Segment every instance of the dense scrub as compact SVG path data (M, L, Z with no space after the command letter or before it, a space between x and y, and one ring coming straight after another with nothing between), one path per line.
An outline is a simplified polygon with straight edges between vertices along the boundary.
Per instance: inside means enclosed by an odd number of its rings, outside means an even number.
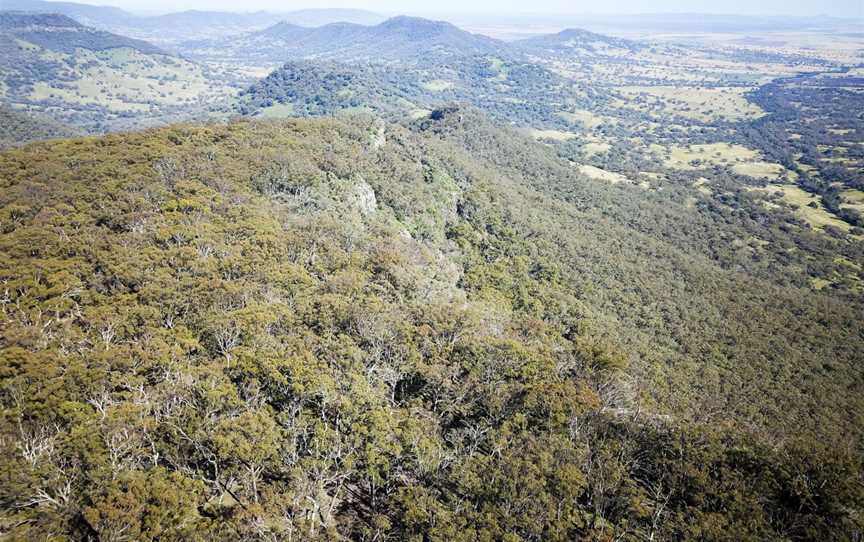
M773 82L751 93L751 100L773 114L756 122L744 134L747 139L779 163L796 172L801 179L798 184L809 192L819 194L826 208L853 226L864 227L864 220L859 210L843 206L841 194L844 189L864 189L864 175L861 168L864 163L864 149L860 143L864 138L864 116L852 113L861 108L861 92L864 82L861 78L846 76L842 72L797 77Z
M622 190L582 179L549 150L486 124L473 112L450 110L407 128L364 119L237 123L226 126L188 127L32 145L0 155L0 401L0 527L10 539L201 540L676 540L850 540L861 535L860 375L861 327L852 304L722 267L666 236L639 218Z
M434 109L451 102L469 103L502 122L528 126L534 124L565 127L566 123L558 114L563 104L580 103L590 98L578 98L581 86L569 84L561 77L536 64L486 55L467 55L454 58L425 57L412 64L345 63L321 61L290 61L244 90L239 97L228 104L231 110L242 115L256 115L268 107L280 104L290 106L291 116L322 116L362 110L371 111L399 120L412 116L419 109ZM585 91L591 99L600 99L595 92Z
M301 62L288 62L241 93L234 108L239 114L246 115L255 114L261 110L276 105L290 105L293 116L313 116L330 115L346 110L365 109L378 112L403 111L413 105L407 99L416 99L423 92L416 81L398 81L399 70L368 66L350 66L337 64Z
M0 148L5 148L33 141L74 136L80 133L75 129L61 124L49 119L41 117L33 117L4 105L0 104Z

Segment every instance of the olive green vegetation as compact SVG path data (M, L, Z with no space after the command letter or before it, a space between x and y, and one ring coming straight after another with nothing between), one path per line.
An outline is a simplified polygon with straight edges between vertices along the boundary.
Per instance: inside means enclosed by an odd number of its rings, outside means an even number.
M19 145L27 142L48 139L69 137L80 135L80 131L43 117L33 117L0 103L0 149Z
M29 111L90 133L136 128L198 118L208 104L226 99L234 93L229 82L206 67L166 52L148 43L84 26L63 15L0 11L0 101L19 110Z
M389 125L367 118L243 122L220 126L181 126L139 133L40 143L0 154L0 402L0 530L9 540L851 540L862 533L861 302L840 293L818 293L772 274L773 265L731 266L734 256L711 254L708 217L680 212L660 196L584 178L553 150L487 123L473 111L446 110L409 125ZM746 230L746 222L719 213L727 234Z

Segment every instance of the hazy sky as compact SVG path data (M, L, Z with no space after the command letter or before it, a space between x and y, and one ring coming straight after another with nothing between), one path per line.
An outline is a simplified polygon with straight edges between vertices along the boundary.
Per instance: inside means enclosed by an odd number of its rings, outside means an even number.
M77 0L86 3L113 5L135 11L175 11L185 9L201 9L237 11L251 11L261 9L275 11L288 11L305 8L348 7L365 9L386 13L416 13L420 14L437 13L489 13L500 14L528 12L550 14L622 14L670 12L740 14L751 15L814 15L823 14L845 17L861 17L864 12L864 0L633 0L529 0L436 0L432 2L425 0L340 0L324 2L297 0L288 1L270 0Z

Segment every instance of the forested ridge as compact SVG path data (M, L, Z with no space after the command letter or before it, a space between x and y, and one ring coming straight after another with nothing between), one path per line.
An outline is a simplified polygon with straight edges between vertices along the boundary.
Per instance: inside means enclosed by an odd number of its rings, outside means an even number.
M757 261L715 248L714 240L742 235L757 220L781 243L783 230L763 218L703 207L686 215L661 194L636 197L623 188L584 178L557 152L490 123L475 111L450 108L401 126L363 117L189 126L34 144L0 154L0 531L11 540L856 540L864 529L861 454L861 300L851 295L814 292L802 285L806 272L783 264L805 258L779 249ZM803 238L821 251L836 241Z
M227 57L238 56L281 63L293 59L341 60L345 62L382 61L424 64L430 59L453 60L463 56L482 55L509 55L509 48L504 42L478 34L472 34L446 22L406 16L395 16L372 26L340 22L311 27L282 22L257 32L242 34L235 33L215 40L197 40L181 44L182 51L192 54L215 54Z
M69 53L74 53L77 48L100 50L124 47L151 54L166 54L164 51L142 40L137 40L87 27L66 16L55 14L37 14L3 10L0 14L0 26L6 34L0 44L4 49L4 53L8 53L8 49L15 47L14 38L21 38L48 50Z
M0 105L0 149L17 145L36 140L70 137L81 134L78 130L61 124L49 119L40 117L36 118L15 110L5 105Z

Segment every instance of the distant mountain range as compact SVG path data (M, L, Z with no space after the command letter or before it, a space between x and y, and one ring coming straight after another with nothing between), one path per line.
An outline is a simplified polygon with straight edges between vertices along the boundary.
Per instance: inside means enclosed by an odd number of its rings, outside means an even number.
M384 20L384 16L368 11L349 9L307 9L283 13L276 13L261 11L249 13L192 10L153 16L139 16L115 7L97 6L67 2L52 2L41 0L3 0L2 9L42 13L55 13L68 16L83 24L97 28L161 43L167 43L204 37L214 37L260 30L284 20L302 26L317 26L337 22L350 22L358 24L376 24Z
M575 104L574 84L528 58L531 53L554 50L563 55L585 56L627 52L637 44L573 29L551 36L509 43L465 31L447 22L400 16L370 26L344 22L309 28L283 21L261 30L217 39L197 41L163 49L147 42L88 27L64 15L46 13L0 12L0 62L3 99L21 110L49 113L61 121L97 131L147 114L148 118L164 118L194 109L269 116L330 114L357 109L413 114L447 102L469 102L499 118L525 124L531 119L557 124L563 122L556 113ZM279 69L235 98L231 89L203 63L194 60L213 62L225 68L270 67ZM170 16L174 22L181 17L206 18L188 13Z
M449 23L405 16L398 16L373 26L341 22L314 28L303 27L287 22L281 22L261 31L213 40L202 40L184 43L177 47L184 53L201 58L264 63L281 63L291 59L314 58L346 61L362 59L389 60L402 60L423 59L428 56L445 57L476 55L510 55L510 49L506 43L484 36L467 32Z
M483 29L493 36L509 39L518 39L535 34L539 28L549 29L575 27L600 33L629 34L665 34L746 33L770 31L823 31L827 30L848 31L861 27L862 19L821 16L751 16L696 13L653 13L618 15L519 14L515 15L485 13L481 15L453 15L447 20L465 29Z
M17 38L47 50L66 53L74 53L77 48L98 51L125 47L147 54L168 54L159 48L147 42L87 27L67 16L56 14L29 14L21 12L0 12L0 51L4 52L7 61L11 61L15 53L23 49Z
M848 24L850 20L825 16L806 17L792 16L754 16L688 13L654 14L642 14L611 16L598 16L579 18L571 22L602 31L614 28L625 30L651 32L679 32L690 33L721 32L798 31L831 28Z
M645 45L635 41L612 37L580 29L567 29L556 34L542 35L512 42L512 46L524 52L533 53L541 52L546 53L569 54L576 50L581 50L588 54L607 54L614 49L624 52L635 52L646 47Z
M404 16L398 16L373 26L341 22L310 28L283 21L259 31L208 40L197 40L178 44L175 48L184 54L201 60L254 65L278 65L289 60L308 59L323 59L343 62L362 61L396 61L423 64L433 60L480 55L516 59L532 54L585 57L622 56L643 49L645 45L635 41L611 37L578 29L569 29L556 34L539 36L512 42L507 42L463 30L448 22Z
M102 27L120 24L125 21L136 18L135 16L119 8L107 6L100 6L67 2L52 2L40 0L4 0L1 9L23 11L37 13L54 13L68 16L83 24L96 27Z
M311 27L315 27L338 22L344 22L365 25L373 25L378 24L384 21L386 17L380 14L368 11L356 9L343 9L333 8L331 9L306 9L289 12L281 15L281 20L301 26Z
M165 44L202 38L215 38L260 30L281 22L307 27L316 27L338 22L374 26L384 21L386 16L369 11L354 9L307 9L284 12L257 11L243 13L195 10L151 16L140 16L115 7L41 0L3 0L0 9L63 14L87 26ZM457 16L447 19L462 28L491 25L495 27L576 27L589 29L595 32L653 32L676 33L745 32L845 28L856 21L832 17L761 17L680 13L676 14L652 14L607 16L578 16L556 15L514 16L487 14L481 17ZM521 30L512 35L524 35Z

